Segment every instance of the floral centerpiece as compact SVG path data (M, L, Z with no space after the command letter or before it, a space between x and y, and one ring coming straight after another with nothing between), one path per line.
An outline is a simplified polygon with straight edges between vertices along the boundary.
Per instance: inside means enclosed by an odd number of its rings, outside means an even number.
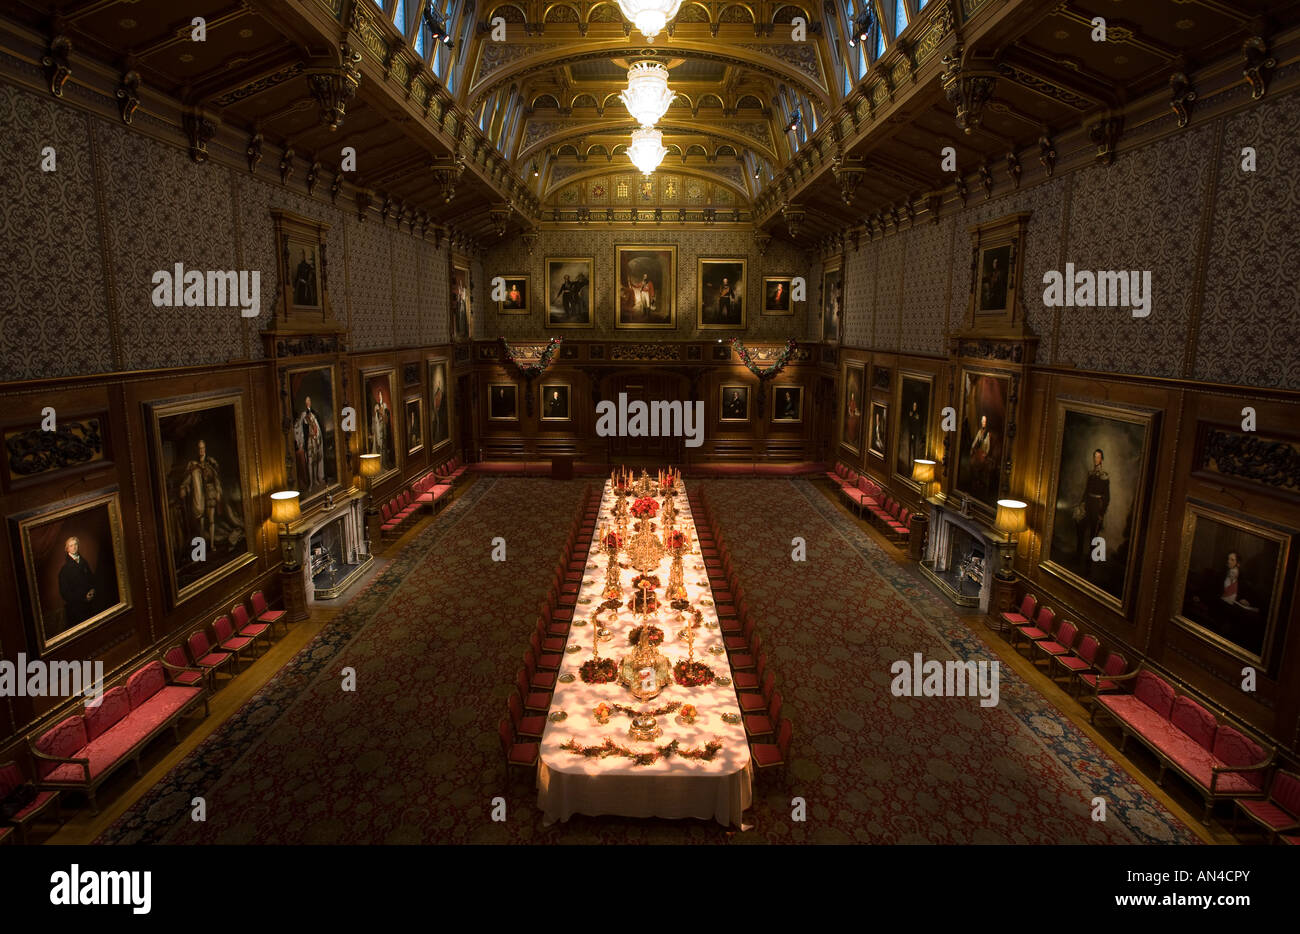
M668 551L675 556L680 556L689 546L689 540L685 532L678 530L666 532L664 540L664 544Z
M697 710L695 706L691 704L685 704L680 711L680 716L683 721L687 723L693 722L697 716Z
M595 717L599 723L604 724L608 723L613 711L609 704L602 702L593 709Z
M663 630L656 626L650 626L648 637L651 645L658 645L662 644L664 637ZM629 645L635 645L638 643L642 628L640 625L632 629L629 633Z
M616 679L618 672L618 664L613 658L591 658L580 666L579 673L583 682L589 684L598 684L611 682Z
M692 687L708 685L714 680L714 674L710 668L701 661L681 660L673 668L673 674L677 683L684 687Z
M654 498L646 496L639 498L632 503L631 510L631 515L635 518L643 520L653 518L659 513L659 504Z
M609 551L617 552L622 550L624 546L624 542L623 537L616 532L610 531L605 534L601 541L602 547Z

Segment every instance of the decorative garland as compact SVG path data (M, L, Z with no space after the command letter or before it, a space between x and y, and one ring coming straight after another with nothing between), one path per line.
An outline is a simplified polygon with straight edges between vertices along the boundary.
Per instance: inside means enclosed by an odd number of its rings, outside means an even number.
M760 369L749 352L744 346L740 338L733 338L730 343L732 347L737 351L743 364L761 381L773 379L785 368L797 347L797 341L792 337L787 340L785 347L777 356L773 364L765 369Z
M657 717L676 712L682 706L681 702L674 701L664 706L647 711L641 711L628 706L615 703L609 706L611 711L616 711L631 717L646 716Z
M649 626L649 644L653 646L662 644L664 639L664 634L662 629L656 626ZM637 646L642 630L643 626L635 626L629 633L629 645L633 646Z
M542 374L550 365L555 353L564 339L558 336L550 338L547 346L536 363L522 364L518 361L523 355L511 347L503 335L499 340L508 359L515 364L522 375L530 379Z
M579 670L582 681L588 684L596 684L613 682L617 676L618 666L616 660L609 658L592 658L582 664Z
M605 758L611 756L617 756L632 759L636 766L650 766L662 758L671 758L674 754L683 758L706 761L712 761L723 747L722 742L718 739L711 740L702 747L683 748L676 739L663 746L659 746L653 751L637 751L616 743L609 737L602 744L584 747L573 738L561 745L561 749L590 758Z
M673 669L674 678L679 685L686 687L692 687L708 685L714 680L714 674L710 668L702 662L682 660L677 663Z

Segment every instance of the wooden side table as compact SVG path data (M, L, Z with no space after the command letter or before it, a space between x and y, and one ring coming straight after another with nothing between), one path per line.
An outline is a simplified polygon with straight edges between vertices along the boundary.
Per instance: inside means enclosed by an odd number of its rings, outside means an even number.
M918 562L924 559L925 538L928 532L929 521L927 516L919 512L914 512L911 516L909 526L909 558Z
M994 575L988 613L991 626L1001 632L1004 628L999 614L1011 611L1015 603L1016 578L1005 580Z
M286 617L287 621L300 621L309 618L306 590L304 575L301 567L291 571L281 570L280 579Z

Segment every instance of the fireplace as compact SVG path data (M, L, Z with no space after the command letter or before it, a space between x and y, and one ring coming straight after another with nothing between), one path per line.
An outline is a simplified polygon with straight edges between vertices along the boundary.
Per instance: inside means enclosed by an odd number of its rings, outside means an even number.
M340 596L359 579L372 561L365 538L364 495L359 491L348 491L339 495L330 503L324 504L292 525L290 529L290 542L300 564L309 601L330 600Z
M946 504L932 500L928 542L925 557L920 566L923 573L937 584L942 592L958 606L976 608L987 613L992 590L993 577L998 565L998 542L1002 538L976 517L963 515Z

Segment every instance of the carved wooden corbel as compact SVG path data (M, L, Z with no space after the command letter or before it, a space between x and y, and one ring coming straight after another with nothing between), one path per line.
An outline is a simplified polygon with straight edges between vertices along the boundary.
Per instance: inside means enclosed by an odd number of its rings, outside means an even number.
M50 91L55 97L62 97L64 85L73 72L70 63L70 54L72 50L72 44L69 36L58 34L51 38L46 54L41 58L42 65L47 69Z
M122 121L129 126L132 122L133 116L140 103L139 90L141 83L141 77L137 71L128 67L122 75L116 92L116 96L119 102L119 111Z

